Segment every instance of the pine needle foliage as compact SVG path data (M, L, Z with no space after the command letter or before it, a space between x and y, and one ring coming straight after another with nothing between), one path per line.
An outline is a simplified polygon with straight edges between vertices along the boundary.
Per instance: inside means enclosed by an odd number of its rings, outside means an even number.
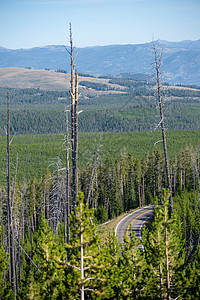
M32 250L34 266L30 269L29 274L22 290L21 297L20 299L65 299L65 287L64 283L65 269L65 251L61 244L59 241L57 236L52 234L52 231L48 224L42 215L37 232L35 232L34 237L35 244Z

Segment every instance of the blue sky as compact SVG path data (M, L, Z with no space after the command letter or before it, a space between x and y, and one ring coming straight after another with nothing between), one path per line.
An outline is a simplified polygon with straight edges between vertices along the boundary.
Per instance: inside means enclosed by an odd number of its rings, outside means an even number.
M30 48L35 46L58 45L69 45L69 24L71 21L73 30L74 44L78 47L90 46L97 45L122 44L135 44L149 42L153 39L151 38L171 41L194 40L200 39L200 0L56 0L0 0L0 46L12 49L25 48Z

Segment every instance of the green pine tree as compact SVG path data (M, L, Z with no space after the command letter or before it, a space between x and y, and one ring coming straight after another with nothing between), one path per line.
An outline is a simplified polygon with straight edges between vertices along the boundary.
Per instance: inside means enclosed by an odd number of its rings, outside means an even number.
M144 253L148 267L147 278L146 276L147 283L146 283L148 299L169 299L177 297L182 294L182 277L183 267L185 263L185 256L184 241L182 235L181 223L178 220L176 212L174 212L171 219L169 219L168 208L169 191L163 189L162 196L162 205L158 205L158 199L157 199L154 211L154 221L150 231L146 229L143 232L143 237Z
M3 244L0 248L0 299L6 299L4 300L14 299L14 294L10 285L6 280L4 281L4 274L5 276L4 272L8 270L9 266L9 259L8 254L6 254L5 250L3 246ZM0 228L0 238L1 236L1 226ZM0 239L1 241L1 237Z
M109 236L107 240L106 240L104 244L100 247L103 248L102 254L102 258L105 264L105 267L103 271L103 278L105 281L104 285L102 287L102 293L103 299L116 299L116 297L118 297L117 299L120 299L121 292L121 271L119 267L119 259L122 245L119 244L116 237L114 231L113 234Z
M193 257L193 261L189 266L188 274L187 275L187 279L189 278L189 282L188 284L188 280L187 280L188 286L186 294L188 300L193 299L200 299L200 245L199 245Z
M99 248L100 242L99 236L95 234L96 228L92 221L94 213L94 209L89 209L88 204L84 205L84 197L83 193L79 193L77 199L78 205L76 209L76 213L73 212L70 217L71 231L70 229L71 235L70 243L66 244L67 254L67 260L66 281L70 290L70 299L78 299L79 297L82 299L88 299L92 297L95 299L101 295L100 287L100 282L103 282L103 280L100 276L102 267L101 252ZM71 283L69 287L69 282Z
M32 267L29 272L26 282L25 282L20 295L21 299L66 299L66 294L64 282L65 276L65 260L66 254L64 249L59 241L57 236L53 236L51 229L48 225L47 221L42 217L38 229L34 235L34 239L35 243L32 250L33 256L32 260L30 264L32 263Z

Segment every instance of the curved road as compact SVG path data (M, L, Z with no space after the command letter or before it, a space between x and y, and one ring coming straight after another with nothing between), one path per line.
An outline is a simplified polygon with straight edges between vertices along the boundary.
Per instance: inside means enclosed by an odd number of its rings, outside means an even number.
M115 229L115 235L116 235L119 242L123 242L123 238L126 234L127 237L130 236L130 228L132 225L132 231L134 231L136 236L137 237L141 239L141 231L145 221L153 215L153 205L149 205L151 206L144 207L137 210L131 213L122 219L120 220Z

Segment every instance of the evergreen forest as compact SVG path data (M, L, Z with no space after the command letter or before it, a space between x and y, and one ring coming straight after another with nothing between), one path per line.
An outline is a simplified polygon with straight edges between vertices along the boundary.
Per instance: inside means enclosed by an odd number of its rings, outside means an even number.
M72 84L70 92L35 89L0 88L0 276L0 299L166 299L200 299L200 124L200 88L196 86L169 86L166 82L162 89L163 107L168 151L170 187L166 171L166 153L162 142L161 123L157 98L156 82L152 81L135 80L127 75L109 78L109 84L81 81L79 85L86 89L88 93L78 94L78 74L73 71L73 47L71 47ZM130 239L124 238L123 244L118 242L114 232L103 238L97 229L101 225L122 215L150 204L154 204L154 215L143 229L141 242L132 233ZM169 199L173 199L173 210L170 214ZM90 93L90 89L97 91L102 93ZM115 88L108 88L110 84L115 84Z

